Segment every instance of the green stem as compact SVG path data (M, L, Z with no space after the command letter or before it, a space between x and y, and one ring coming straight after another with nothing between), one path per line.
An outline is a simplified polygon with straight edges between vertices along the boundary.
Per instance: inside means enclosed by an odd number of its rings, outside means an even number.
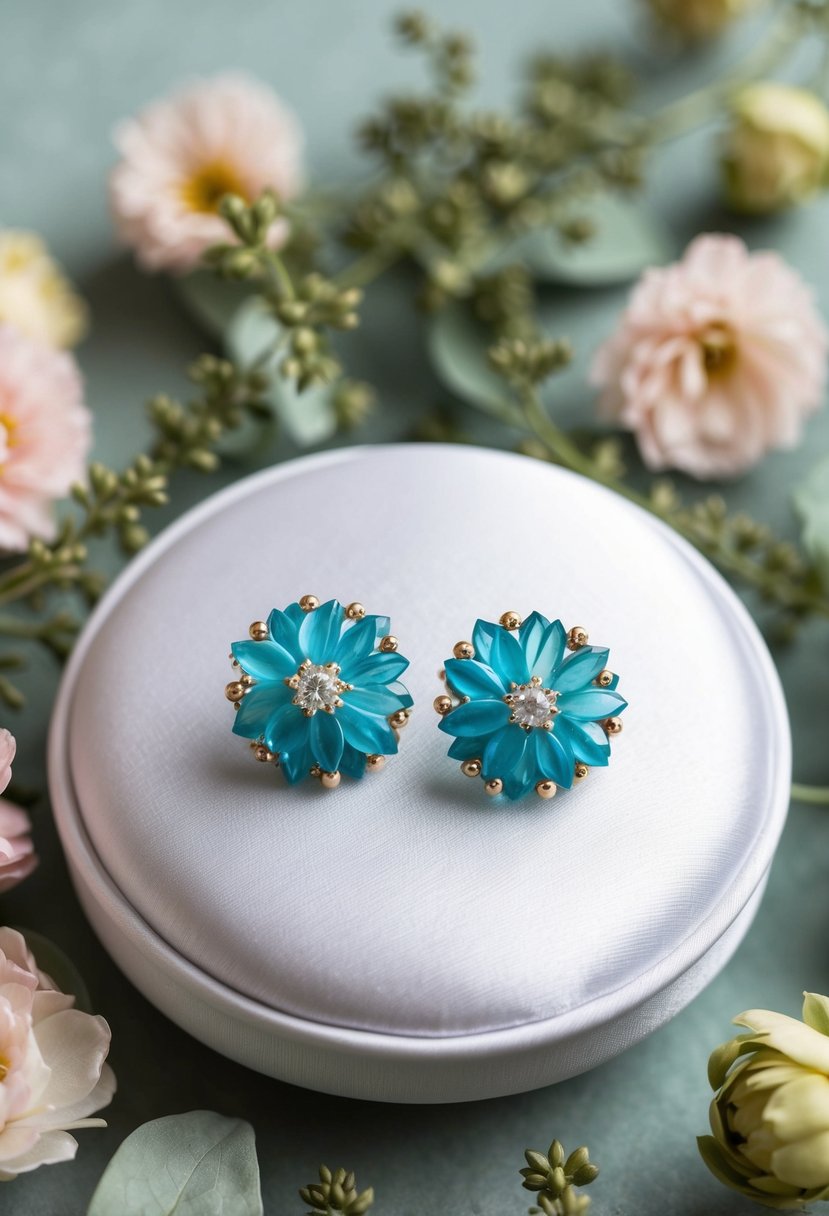
M792 800L800 803L816 805L829 805L829 787L818 787L810 786L794 783L791 790L791 796Z
M403 257L401 250L393 247L379 247L356 259L337 275L334 280L340 289L363 288L382 275Z
M265 265L281 294L288 300L294 299L296 294L292 278L283 260L276 252L269 250L265 257Z

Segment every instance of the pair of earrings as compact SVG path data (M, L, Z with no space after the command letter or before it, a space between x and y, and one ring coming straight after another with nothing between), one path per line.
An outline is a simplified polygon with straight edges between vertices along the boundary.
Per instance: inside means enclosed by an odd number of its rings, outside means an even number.
M290 785L310 775L327 788L337 788L343 776L354 778L383 767L386 757L398 751L399 733L409 719L414 700L399 678L408 666L386 616L369 615L360 603L320 602L315 596L308 595L250 626L249 638L231 645L234 678L224 690L235 708L233 732L249 740L256 760L279 765ZM523 620L514 612L506 612L497 623L477 620L470 641L458 641L440 673L447 691L434 699L440 730L454 738L448 752L466 776L483 780L486 794L517 799L533 790L545 799L585 778L590 767L608 765L611 739L623 729L620 716L627 703L616 690L619 678L608 669L608 650L590 645L582 627L570 629L535 612Z

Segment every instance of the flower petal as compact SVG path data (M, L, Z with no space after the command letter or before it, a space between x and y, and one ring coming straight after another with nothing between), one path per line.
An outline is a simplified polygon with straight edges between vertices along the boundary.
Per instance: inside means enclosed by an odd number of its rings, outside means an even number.
M526 684L529 680L529 670L524 653L518 641L508 630L501 627L493 638L488 662L491 668L501 676L504 680L518 684Z
M304 655L314 663L320 665L333 661L333 657L339 644L341 631L345 620L345 610L338 600L331 599L307 614L299 629L299 642Z
M356 685L379 684L387 684L397 679L409 666L409 660L397 652L386 653L382 652L373 652L363 659L356 662L349 668L348 681Z
M235 711L232 732L244 738L257 739L264 735L269 721L282 706L289 703L293 694L284 684L269 684L253 686L246 694Z
M563 741L567 742L574 754L576 760L594 767L603 767L609 765L610 743L602 727L596 722L578 722L569 718L564 714L560 714L555 721L555 731Z
M598 674L607 666L609 651L605 648L584 646L560 665L553 675L554 687L559 692L578 690L589 686Z
M349 705L347 701L337 712L346 742L359 751L370 754L396 754L398 750L397 740L393 730L385 718L369 714Z
M29 1149L9 1159L0 1159L0 1180L9 1180L22 1173L28 1172L44 1164L52 1164L73 1159L77 1151L77 1141L65 1131L51 1130L39 1136ZM4 1132L0 1137L0 1149L2 1149L2 1142L8 1132ZM21 1129L9 1128L10 1133Z
M234 643L231 648L233 655L244 671L258 681L277 682L295 673L297 666L293 656L281 646L270 640L261 641L242 641Z
M528 733L516 724L509 724L489 737L483 756L483 775L486 781L497 777L503 779L512 772L521 763L528 741Z
M472 640L476 658L482 662L488 664L493 640L496 635L502 631L502 626L478 618L474 626Z
M306 746L308 741L310 719L306 718L301 709L288 701L273 714L266 727L264 734L265 743L269 750L281 755Z
M404 697L381 684L376 684L361 688L356 688L343 694L344 700L353 707L368 713L386 717L412 704L412 698L408 695ZM399 683L395 688L404 688Z
M561 712L578 721L598 721L621 713L628 704L618 693L597 688L589 688L580 691L563 693L559 698L557 704Z
M734 1019L735 1023L763 1035L764 1046L775 1049L798 1063L829 1074L829 1037L791 1017L768 1010L754 1009L742 1013Z
M528 617L523 620L518 632L518 639L526 658L528 669L531 673L543 644L545 635L550 623L548 619L534 610Z
M804 1139L822 1132L829 1130L829 1077L821 1074L805 1072L801 1069L796 1079L776 1087L768 1099L763 1112L763 1121L770 1124L777 1139L785 1143ZM829 1186L829 1159L827 1159L825 1182Z
M806 1189L816 1187L826 1187L829 1183L829 1129L818 1134L785 1146L774 1151L772 1155L772 1173L783 1182Z
M105 1019L70 1008L59 1012L37 1024L36 1037L38 1047L45 1063L50 1070L50 1077L44 1092L38 1097L41 1105L54 1108L55 1114L66 1108L79 1118L89 1114L97 1107L85 1101L96 1089L109 1048L111 1035ZM112 1091L102 1096L101 1106L109 1101L115 1088L113 1077Z
M476 659L466 660L453 659L446 660L445 667L448 682L459 697L469 697L475 699L484 699L503 698L507 691L507 686L500 676L489 667Z
M295 747L293 751L280 754L280 766L288 783L292 785L307 777L313 762L310 747L307 741Z
M499 729L506 724L510 711L504 700L480 700L461 704L440 720L439 729L450 735L460 736L483 735Z
M318 712L310 719L309 742L314 761L326 772L337 771L342 755L344 743L343 731L335 713Z
M298 604L292 604L284 612L274 608L268 618L267 623L273 641L283 647L295 660L295 667L299 666L304 657L299 641L299 627L305 617ZM299 612L298 618L292 609Z
M480 736L472 735L470 736L461 736L454 739L449 748L447 753L450 758L462 761L470 759L482 759L484 751L490 736L486 735Z
M372 615L350 624L346 623L332 659L339 664L344 679L350 680L349 665L357 662L368 655L375 647L381 638L388 634L390 627L389 617Z
M530 674L539 676L546 687L551 687L552 676L554 671L561 662L566 646L566 632L561 621L557 620L549 625L535 660L530 666Z
M342 774L353 779L358 779L363 776L366 766L366 755L345 742L339 765L339 769Z
M542 771L542 776L554 780L558 785L568 789L572 787L574 779L575 757L567 739L558 734L558 722L551 731L535 730L537 759Z

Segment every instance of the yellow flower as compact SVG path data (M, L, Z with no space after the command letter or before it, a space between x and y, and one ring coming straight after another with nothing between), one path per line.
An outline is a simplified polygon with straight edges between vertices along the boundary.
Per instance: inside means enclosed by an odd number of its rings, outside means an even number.
M689 41L700 41L717 36L731 23L759 4L762 0L646 0L651 10L661 23L675 32L683 39Z
M829 168L829 111L824 103L811 91L773 82L762 82L742 89L733 103L734 123L726 136L723 160L727 198L736 210L755 213L770 213L798 204L812 197L825 185Z
M79 341L85 331L87 315L84 303L73 291L39 237L31 233L12 230L0 230L0 323L9 323L26 335L53 347L71 347Z
M704 1161L713 1174L726 1185L761 1204L778 1209L801 1209L808 1203L829 1199L829 997L806 993L802 1021L766 1010L750 1010L733 1019L750 1030L717 1048L709 1060L709 1079L716 1092L710 1113L713 1135L699 1138L698 1144Z

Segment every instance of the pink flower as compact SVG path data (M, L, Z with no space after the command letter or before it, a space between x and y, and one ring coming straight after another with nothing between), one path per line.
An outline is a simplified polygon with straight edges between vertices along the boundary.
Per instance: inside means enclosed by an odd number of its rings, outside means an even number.
M800 437L803 420L818 409L824 393L829 335L806 284L775 252L749 253L742 241L730 235L703 235L694 240L679 263L646 271L633 291L617 331L596 353L590 381L602 390L599 409L604 418L634 432L645 463L654 470L677 468L701 478L734 476L756 463L770 449L794 446Z
M268 187L281 199L294 198L301 186L301 133L295 118L266 86L240 75L225 75L197 82L171 98L152 103L137 118L126 121L116 131L115 142L123 158L111 174L110 193L116 225L121 238L135 249L138 260L146 269L191 270L209 246L229 239L229 230L216 211L223 194L234 193L251 202ZM270 243L275 249L285 242L288 229L284 220L277 220L270 231Z
M51 508L52 501L67 494L73 483L85 480L85 459L91 443L91 420L82 398L82 384L73 358L28 338L11 326L0 325L0 550L24 550L31 536L51 539L55 532Z
M9 928L0 928L0 1129L0 1180L8 1180L42 1165L74 1158L78 1144L68 1132L76 1128L105 1126L102 1120L88 1116L110 1102L115 1090L115 1077L106 1062L111 1033L104 1019L73 1009L74 997L60 993L38 968L21 934Z
M31 825L24 811L0 798L0 893L7 891L28 876L35 868L38 862L29 833ZM16 741L8 730L0 728L0 794L6 789L11 778L11 766L16 750Z

